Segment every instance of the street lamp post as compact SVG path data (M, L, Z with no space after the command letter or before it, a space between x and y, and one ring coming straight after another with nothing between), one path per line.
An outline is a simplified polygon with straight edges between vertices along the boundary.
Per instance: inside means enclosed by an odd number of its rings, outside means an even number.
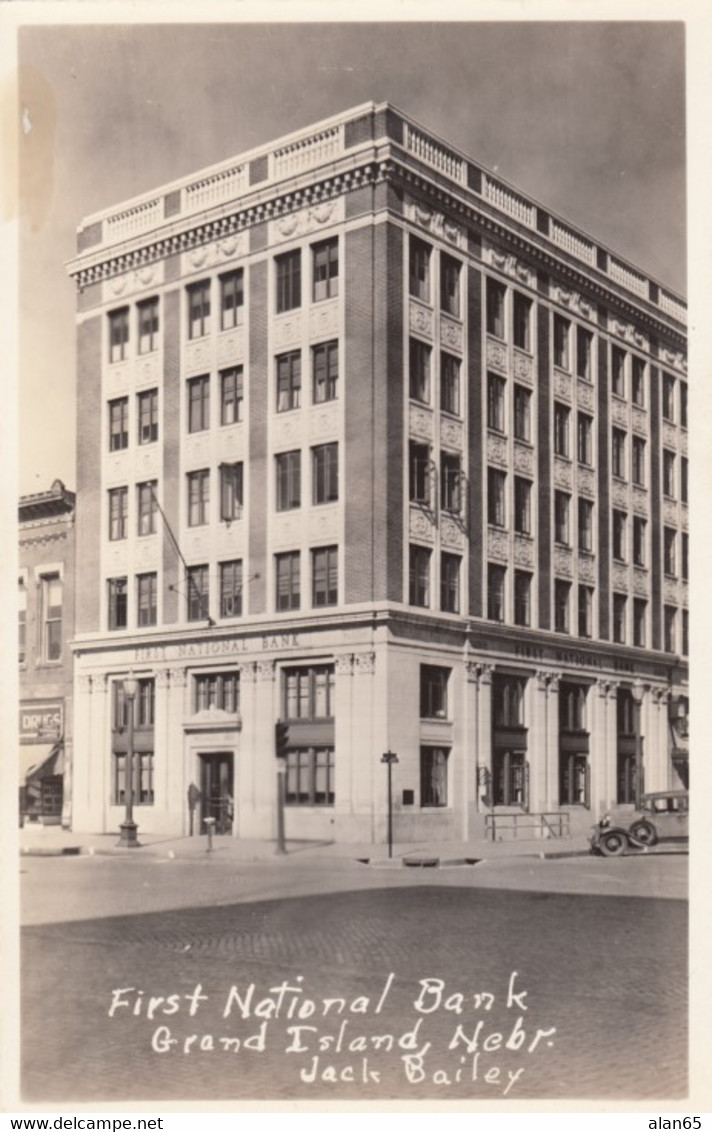
M134 703L137 691L137 681L131 673L123 682L124 697L127 707L127 750L125 758L125 817L120 826L120 839L118 846L126 848L140 847L137 836L137 826L133 818L133 771L134 753L133 749L134 741Z
M392 859L393 841L392 818L393 809L392 802L392 765L398 762L398 758L397 754L389 750L382 755L381 762L387 765L388 771L388 857Z
M636 679L632 686L631 692L634 708L635 754L635 805L636 809L640 808L642 789L643 763L641 727L641 708L644 692L644 686L640 680Z
M285 767L283 762L279 762L277 770L277 840L276 855L286 855L286 853L284 810L285 806Z

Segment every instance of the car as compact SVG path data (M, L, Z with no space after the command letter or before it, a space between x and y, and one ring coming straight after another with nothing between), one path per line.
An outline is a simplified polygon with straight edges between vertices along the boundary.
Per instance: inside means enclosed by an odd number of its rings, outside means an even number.
M689 839L689 792L680 790L654 792L643 795L631 821L629 815L615 822L612 813L605 814L593 831L591 838L592 851L608 856L619 856L629 848L646 849L659 843L668 841L683 842Z

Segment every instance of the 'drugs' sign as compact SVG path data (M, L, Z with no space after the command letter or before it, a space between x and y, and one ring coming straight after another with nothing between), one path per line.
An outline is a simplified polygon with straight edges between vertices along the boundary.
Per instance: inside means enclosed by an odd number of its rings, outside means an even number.
M63 732L63 703L62 699L27 702L21 705L19 715L19 727L20 739L24 743L53 741L60 738Z

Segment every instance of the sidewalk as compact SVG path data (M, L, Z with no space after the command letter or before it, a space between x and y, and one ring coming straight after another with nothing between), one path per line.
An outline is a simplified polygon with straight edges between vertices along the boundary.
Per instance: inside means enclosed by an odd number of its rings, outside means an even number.
M285 855L278 855L276 842L216 835L209 850L207 836L171 838L154 834L139 834L140 848L127 849L118 846L118 831L110 834L75 833L57 827L31 826L19 830L20 854L28 856L110 855L117 857L148 857L156 859L203 859L210 853L215 860L230 862L266 862L277 860L283 865L293 862L360 864L378 868L427 867L451 867L506 857L530 857L551 859L589 854L588 838L584 836L561 839L512 840L495 842L483 840L449 842L393 844L393 857L389 860L387 844L343 843L287 840Z

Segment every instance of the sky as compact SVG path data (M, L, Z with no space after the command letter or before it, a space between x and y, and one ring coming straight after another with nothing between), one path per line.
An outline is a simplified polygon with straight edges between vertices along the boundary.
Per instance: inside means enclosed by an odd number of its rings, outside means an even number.
M368 100L388 100L446 140L679 293L686 294L685 139L685 32L681 22L427 22L397 23L248 23L46 26L20 28L20 191L19 492L45 491L56 477L75 487L75 288L64 267L75 253L76 228L83 217Z

